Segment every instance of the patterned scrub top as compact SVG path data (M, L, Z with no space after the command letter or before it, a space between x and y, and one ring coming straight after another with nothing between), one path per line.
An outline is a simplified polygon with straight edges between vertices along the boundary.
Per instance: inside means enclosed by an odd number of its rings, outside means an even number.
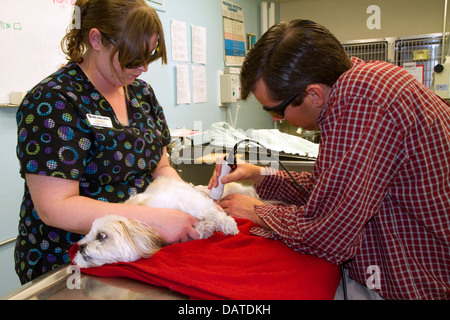
M26 174L36 174L79 181L79 195L106 202L119 203L128 199L131 195L144 191L153 179L152 174L159 162L163 153L163 148L170 143L170 135L163 111L158 102L151 87L141 79L128 86L130 99L127 103L129 122L129 127L120 123L109 103L97 90L77 64L69 63L34 87L24 99L17 113L18 137L17 155L21 166L20 174L24 179ZM29 281L69 261L68 249L83 236L48 226L42 222L35 208L26 182L20 212L20 218L15 253L16 270L22 283Z

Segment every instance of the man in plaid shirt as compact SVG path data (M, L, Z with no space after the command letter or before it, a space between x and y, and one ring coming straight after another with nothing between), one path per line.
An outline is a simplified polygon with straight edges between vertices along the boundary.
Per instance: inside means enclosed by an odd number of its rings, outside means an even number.
M224 183L246 179L254 181L260 198L283 201L283 205L265 204L256 199L240 195L231 195L220 202L223 207L232 216L250 219L260 226L253 229L254 234L280 240L296 250L323 258L335 264L344 264L353 280L372 289L384 299L450 299L450 106L403 69L384 62L375 61L365 62L356 58L349 58L336 38L324 27L308 20L295 20L274 26L263 36L249 53L242 67L241 79L242 95L245 100L251 92L275 120L284 119L304 129L321 131L320 151L312 175L305 173L292 173L295 180L303 186L305 193L300 191L285 172L244 163L223 179ZM218 165L210 184L217 184Z

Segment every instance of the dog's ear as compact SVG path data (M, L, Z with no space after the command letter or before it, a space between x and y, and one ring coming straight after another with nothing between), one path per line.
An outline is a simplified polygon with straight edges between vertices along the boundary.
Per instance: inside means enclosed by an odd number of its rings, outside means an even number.
M166 244L165 242L156 229L138 221L134 219L129 219L121 221L125 233L124 237L133 244L139 256L146 258L150 257Z

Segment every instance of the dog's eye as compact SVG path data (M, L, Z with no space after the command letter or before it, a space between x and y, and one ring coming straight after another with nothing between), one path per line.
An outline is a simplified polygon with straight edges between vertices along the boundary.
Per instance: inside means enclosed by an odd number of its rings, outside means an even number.
M96 240L97 240L101 241L106 239L107 237L108 236L104 233L100 232L97 234Z

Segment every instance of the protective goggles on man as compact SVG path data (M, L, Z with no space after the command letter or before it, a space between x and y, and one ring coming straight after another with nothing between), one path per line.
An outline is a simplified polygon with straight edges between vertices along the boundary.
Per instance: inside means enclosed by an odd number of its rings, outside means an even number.
M285 100L278 105L274 107L270 107L264 106L262 107L264 111L268 112L270 114L274 117L280 118L284 118L284 114L287 107L297 98L298 94L295 94Z

